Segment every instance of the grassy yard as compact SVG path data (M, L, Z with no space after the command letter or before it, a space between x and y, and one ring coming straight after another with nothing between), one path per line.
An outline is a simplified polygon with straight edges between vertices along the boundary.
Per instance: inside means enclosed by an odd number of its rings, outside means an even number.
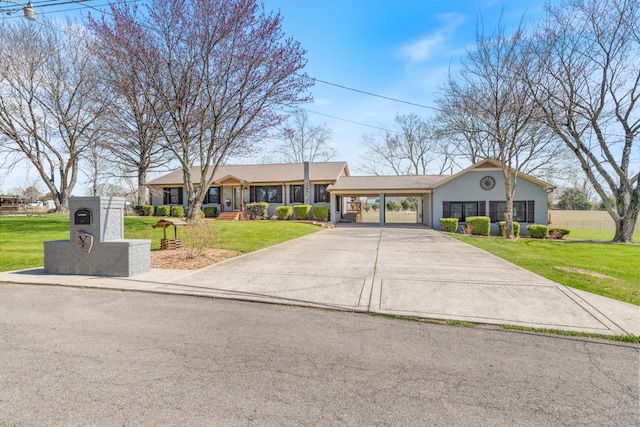
M564 285L634 304L640 306L640 245L613 244L604 242L579 242L542 240L523 238L516 241L510 241L500 238L467 236L454 234L455 238L487 251L527 269ZM575 234L593 237L592 230L583 230ZM570 237L574 237L573 229Z
M42 266L44 262L43 241L69 239L69 217L65 215L0 217L0 272ZM318 231L319 227L307 224L291 222L270 222L266 221L226 222L207 221L208 226L213 228L216 242L215 247L243 252L249 252ZM150 227L159 220L154 217L125 217L125 238L134 239L150 239L152 243L152 250L159 248L163 232L161 228L155 229ZM166 233L173 233L173 229L168 229ZM177 234L182 235L179 228Z

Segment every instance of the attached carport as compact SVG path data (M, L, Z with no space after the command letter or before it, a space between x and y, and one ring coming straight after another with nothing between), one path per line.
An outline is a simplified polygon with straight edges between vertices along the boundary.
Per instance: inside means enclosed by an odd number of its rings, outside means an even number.
M340 220L344 211L344 200L353 197L375 197L380 199L379 222L381 226L385 225L385 209L386 199L390 197L416 197L418 201L417 211L418 215L418 222L431 227L433 224L431 195L433 186L438 182L443 180L447 176L437 175L424 175L414 176L344 176L326 188L331 197L331 220L334 224Z

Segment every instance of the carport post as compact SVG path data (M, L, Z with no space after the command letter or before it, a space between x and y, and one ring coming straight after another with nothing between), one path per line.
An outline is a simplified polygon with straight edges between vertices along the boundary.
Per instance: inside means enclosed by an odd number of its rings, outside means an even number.
M379 198L380 203L379 206L379 222L380 226L384 226L385 224L385 193L380 193Z
M337 197L334 193L330 193L330 215L331 223L335 225L337 221L336 205L337 201Z

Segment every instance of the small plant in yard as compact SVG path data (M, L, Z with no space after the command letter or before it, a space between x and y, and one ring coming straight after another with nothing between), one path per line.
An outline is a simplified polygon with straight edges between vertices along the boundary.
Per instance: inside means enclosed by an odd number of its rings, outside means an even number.
M182 206L172 206L170 210L170 215L171 217L180 218L184 217L184 207Z
M253 202L246 205L246 210L250 213L256 218L261 219L268 219L268 212L269 204L266 202Z
M314 220L321 221L327 221L329 215L327 206L314 206L313 209L313 216Z
M276 208L277 215L277 219L282 220L286 220L290 219L293 213L293 208L290 206L280 206Z
M297 205L293 207L293 210L295 218L295 219L300 220L308 220L311 209L311 205Z
M217 214L217 207L213 206L207 206L202 208L205 214L205 217L210 218L215 217Z
M566 229L558 228L551 228L553 229L549 229L549 238L558 240L563 239L563 237L570 234L570 230Z
M168 217L170 214L171 207L166 205L161 205L163 206L158 206L156 209L156 216Z
M183 245L185 256L190 259L203 255L206 249L212 248L217 242L216 234L214 228L209 226L206 222L193 222L183 228Z
M490 225L491 221L490 217L482 216L471 216L466 218L466 226L471 232L467 234L486 236L490 236Z
M440 218L440 226L443 231L452 233L457 231L458 227L458 219L456 218Z
M549 233L549 227L545 225L536 224L532 224L532 225L527 226L527 229L530 233L532 238L543 239L547 237Z
M144 216L153 216L155 209L156 208L152 205L143 205L142 208Z

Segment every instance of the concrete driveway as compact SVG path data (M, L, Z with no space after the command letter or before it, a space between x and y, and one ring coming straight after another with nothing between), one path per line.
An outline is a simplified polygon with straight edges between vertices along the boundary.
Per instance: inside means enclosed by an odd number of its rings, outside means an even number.
M433 230L418 226L388 227L340 226L222 262L194 272L154 269L149 273L129 278L116 278L46 275L39 269L0 274L0 281L16 283L43 283L194 295L397 315L439 319L450 319L491 324L504 324L610 334L640 333L640 309L636 306L563 286Z

